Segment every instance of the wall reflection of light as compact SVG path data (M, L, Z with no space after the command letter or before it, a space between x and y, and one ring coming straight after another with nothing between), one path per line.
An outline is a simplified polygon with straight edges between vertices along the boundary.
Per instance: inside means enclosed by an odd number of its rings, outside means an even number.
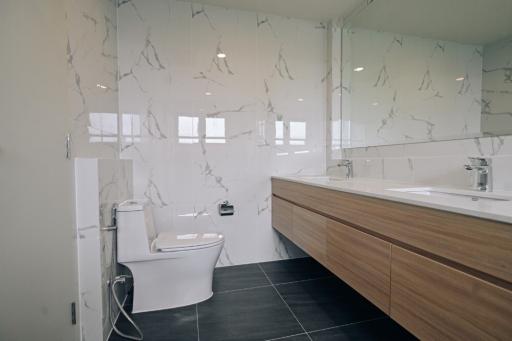
M226 143L225 134L225 118L205 118L205 137L206 135L205 143Z
M138 114L124 113L122 115L122 131L123 141L126 143L133 143L141 141L141 126L140 117Z
M275 124L275 144L278 145L283 145L284 143L284 122L282 121L276 121Z
M91 143L114 143L118 141L118 114L114 113L89 113L89 127L88 125L89 141Z
M199 117L189 116L178 116L178 139L179 143L188 144L199 143L199 133L198 129L199 123Z
M294 121L290 122L290 145L303 145L305 144L306 136L306 122L292 122Z

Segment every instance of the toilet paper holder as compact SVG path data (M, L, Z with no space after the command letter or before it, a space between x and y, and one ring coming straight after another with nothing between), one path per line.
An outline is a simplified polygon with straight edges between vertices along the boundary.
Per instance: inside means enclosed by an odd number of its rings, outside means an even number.
M226 200L218 205L218 211L220 216L225 216L234 215L234 205L230 204L229 201Z

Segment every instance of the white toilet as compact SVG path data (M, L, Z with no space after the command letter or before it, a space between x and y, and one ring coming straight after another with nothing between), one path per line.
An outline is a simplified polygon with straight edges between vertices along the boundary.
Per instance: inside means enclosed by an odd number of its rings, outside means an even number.
M193 304L207 299L212 296L212 285L213 271L220 254L224 241L223 235L216 233L203 233L177 234L166 232L156 234L153 222L152 209L142 201L127 201L120 204L117 209L117 261L131 269L134 282L133 313L173 308Z

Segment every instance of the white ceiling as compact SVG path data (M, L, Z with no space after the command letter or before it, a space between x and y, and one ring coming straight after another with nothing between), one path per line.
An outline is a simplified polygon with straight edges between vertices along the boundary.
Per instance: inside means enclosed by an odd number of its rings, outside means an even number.
M218 6L228 8L280 15L281 16L299 18L319 21L327 19L331 19L341 17L346 17L366 0L181 0L181 1L198 3Z
M390 32L469 44L487 44L512 36L512 0L376 0L357 16L353 17L351 21L355 27L359 27Z

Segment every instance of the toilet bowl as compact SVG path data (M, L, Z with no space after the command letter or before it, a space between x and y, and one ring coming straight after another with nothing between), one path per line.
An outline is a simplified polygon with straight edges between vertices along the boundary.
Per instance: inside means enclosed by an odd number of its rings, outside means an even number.
M117 209L117 261L131 270L134 282L133 313L166 309L179 307L204 301L212 296L212 287L213 271L220 254L224 241L223 235L216 233L200 233L178 234L168 232L156 233L153 222L152 210L147 204L141 201L127 201L120 204Z

